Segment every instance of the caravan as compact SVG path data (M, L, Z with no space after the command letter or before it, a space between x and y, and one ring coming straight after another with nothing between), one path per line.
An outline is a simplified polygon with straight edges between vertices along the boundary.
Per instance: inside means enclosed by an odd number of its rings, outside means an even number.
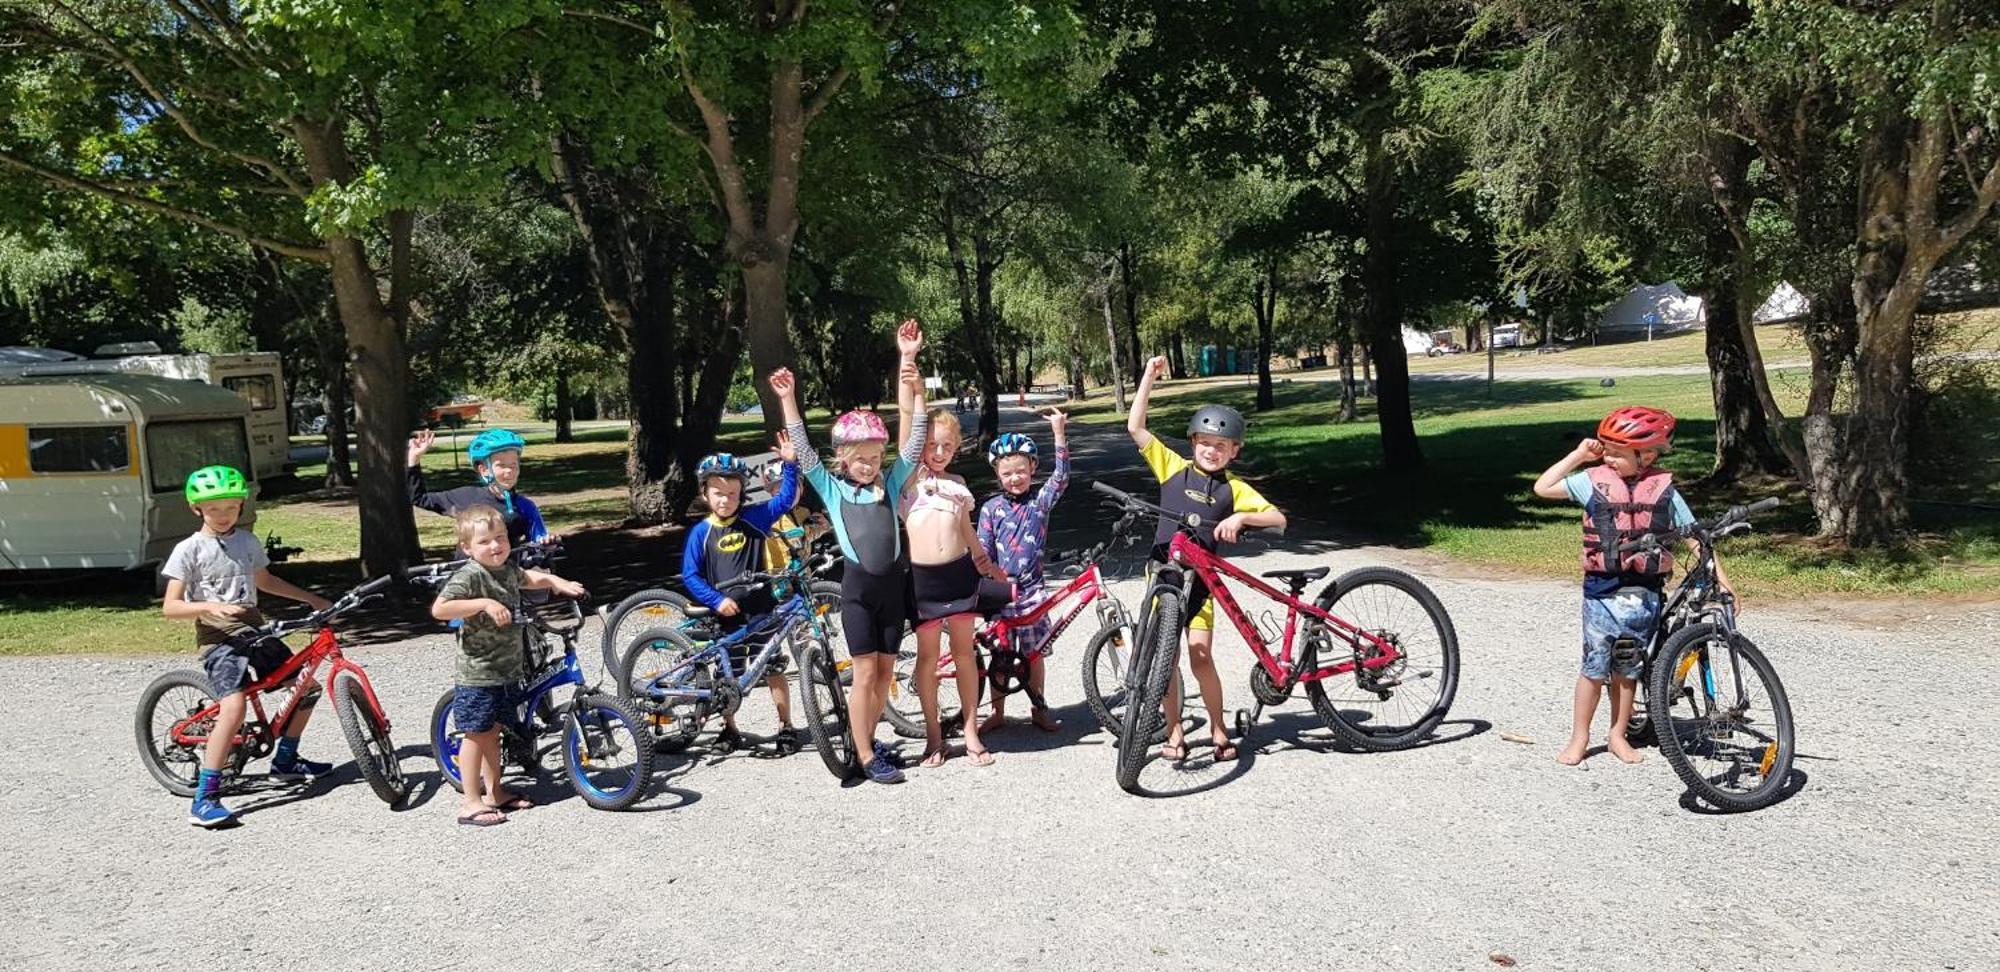
M138 567L160 561L199 525L181 498L187 473L208 464L250 467L250 405L236 394L210 384L130 374L101 373L66 376L0 378L0 521L0 571Z

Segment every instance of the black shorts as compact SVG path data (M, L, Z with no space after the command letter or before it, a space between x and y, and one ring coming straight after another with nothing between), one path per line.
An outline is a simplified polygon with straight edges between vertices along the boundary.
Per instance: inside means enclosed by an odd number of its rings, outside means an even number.
M868 654L884 653L894 656L899 650L907 615L910 590L908 568L900 565L888 574L870 574L855 563L849 563L843 572L841 616L843 631L850 655L857 657Z
M914 616L921 624L965 614L977 614L990 618L1013 601L1012 584L995 581L980 575L971 556L967 554L959 560L940 565L914 565L911 570L915 606Z
M254 681L268 677L291 659L293 654L283 642L270 638L243 638L238 640L213 646L201 657L202 665L213 690L218 698L241 691Z

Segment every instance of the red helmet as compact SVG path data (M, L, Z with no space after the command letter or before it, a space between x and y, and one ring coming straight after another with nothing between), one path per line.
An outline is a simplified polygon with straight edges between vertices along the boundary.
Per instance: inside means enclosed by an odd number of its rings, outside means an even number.
M1596 437L1605 444L1636 449L1664 451L1670 449L1676 420L1671 414L1663 410L1642 406L1626 406L1613 411L1600 422Z

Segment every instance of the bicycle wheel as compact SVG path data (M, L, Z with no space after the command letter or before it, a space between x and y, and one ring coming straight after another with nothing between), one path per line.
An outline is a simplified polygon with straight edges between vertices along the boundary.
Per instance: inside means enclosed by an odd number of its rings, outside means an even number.
M395 747L383 719L378 716L359 677L347 670L335 675L332 694L336 712L348 745L354 756L360 775L378 797L393 807L405 798L408 788Z
M1129 623L1121 626L1107 626L1100 629L1086 646L1082 659L1082 680L1087 705L1101 728L1115 737L1121 733L1127 699L1126 682L1127 672L1137 655L1137 629ZM1148 742L1160 742L1165 736L1165 719L1160 719L1157 733Z
M460 744L463 734L458 731L452 721L452 713L455 690L447 689L434 706L429 725L432 754L443 780L455 790L462 792L463 788L458 761Z
M687 622L686 611L692 602L683 594L669 589L646 589L626 597L607 615L601 635L602 670L607 678L614 678L621 653L641 631L657 627L679 627Z
M672 690L705 686L706 672L687 668L686 662L700 650L679 631L669 627L652 627L639 634L624 651L615 670L618 697L631 700L648 725L657 750L673 753L687 748L700 729L699 702L684 695L668 694Z
M1647 694L1648 714L1661 750L1679 778L1695 796L1721 809L1743 811L1760 809L1776 801L1788 779L1795 753L1794 726L1787 696L1767 658L1740 632L1732 638L1713 624L1696 624L1678 632L1667 642L1655 664Z
M846 780L859 774L860 767L851 738L844 683L841 670L837 669L829 645L817 639L809 639L799 660L802 687L801 698L808 733L828 769L839 779Z
M204 673L192 670L179 670L166 673L155 679L143 692L135 717L135 734L141 760L156 781L176 797L191 798L195 795L205 747L181 744L173 738L174 725L215 705L212 688ZM213 715L184 729L185 734L205 736L213 729ZM235 775L229 768L225 768L225 776Z
M629 701L601 692L580 693L564 713L563 760L572 789L594 809L623 811L642 797L652 769L653 745L642 717Z
M1358 663L1353 672L1305 682L1306 691L1315 711L1332 732L1344 742L1366 751L1389 751L1408 747L1431 735L1453 703L1458 682L1459 652L1452 621L1433 592L1411 575L1393 569L1368 566L1340 576L1321 593L1317 605L1335 617L1396 648L1399 658L1385 667L1369 669L1358 664L1382 656L1372 642L1350 645L1350 635L1313 618L1305 619L1306 645L1321 666L1352 660Z
M920 694L915 680L917 643L914 631L909 629L901 642L884 716L900 737L921 740L926 738L926 729ZM951 735L950 728L959 719L961 706L955 686L956 669L949 657L947 635L940 634L940 643L938 707L941 724L946 727L946 735Z
M1159 713L1177 665L1181 639L1182 600L1180 590L1162 588L1156 592L1156 603L1152 616L1150 645L1145 646L1132 661L1126 683L1132 707L1120 726L1117 760L1117 783L1128 793L1138 793L1138 779L1150 755L1153 719L1137 717L1131 714ZM1161 712L1157 721L1164 731L1166 716Z

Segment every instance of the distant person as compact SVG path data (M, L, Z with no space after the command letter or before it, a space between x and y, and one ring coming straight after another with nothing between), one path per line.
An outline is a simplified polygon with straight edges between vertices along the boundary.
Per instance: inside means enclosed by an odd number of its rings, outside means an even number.
M257 635L263 619L257 608L260 590L305 603L317 611L331 606L329 601L279 578L270 571L267 553L250 532L235 529L250 492L243 474L232 467L213 465L194 470L184 483L184 497L202 527L174 547L160 573L167 579L161 613L170 620L193 620L202 665L220 706L204 747L189 819L193 826L212 829L232 823L237 816L220 802L221 774L229 762L246 712L245 687L288 663L293 653L282 641ZM312 715L319 693L316 683L300 701L273 753L271 776L288 780L309 780L331 772L331 764L308 760L298 755L299 740Z
M1627 637L1641 647L1649 643L1660 621L1662 591L1674 568L1672 554L1668 550L1620 552L1618 547L1651 532L1687 526L1696 521L1668 471L1655 466L1660 455L1671 449L1675 418L1668 412L1639 405L1615 409L1599 423L1596 438L1586 438L1538 477L1533 490L1542 499L1569 500L1583 508L1582 664L1573 694L1572 736L1555 758L1564 765L1576 765L1586 757L1595 710L1608 679L1612 700L1607 750L1625 763L1638 763L1643 757L1625 738L1644 661L1642 651L1614 659L1616 642ZM1731 589L1718 559L1715 578L1725 592Z

